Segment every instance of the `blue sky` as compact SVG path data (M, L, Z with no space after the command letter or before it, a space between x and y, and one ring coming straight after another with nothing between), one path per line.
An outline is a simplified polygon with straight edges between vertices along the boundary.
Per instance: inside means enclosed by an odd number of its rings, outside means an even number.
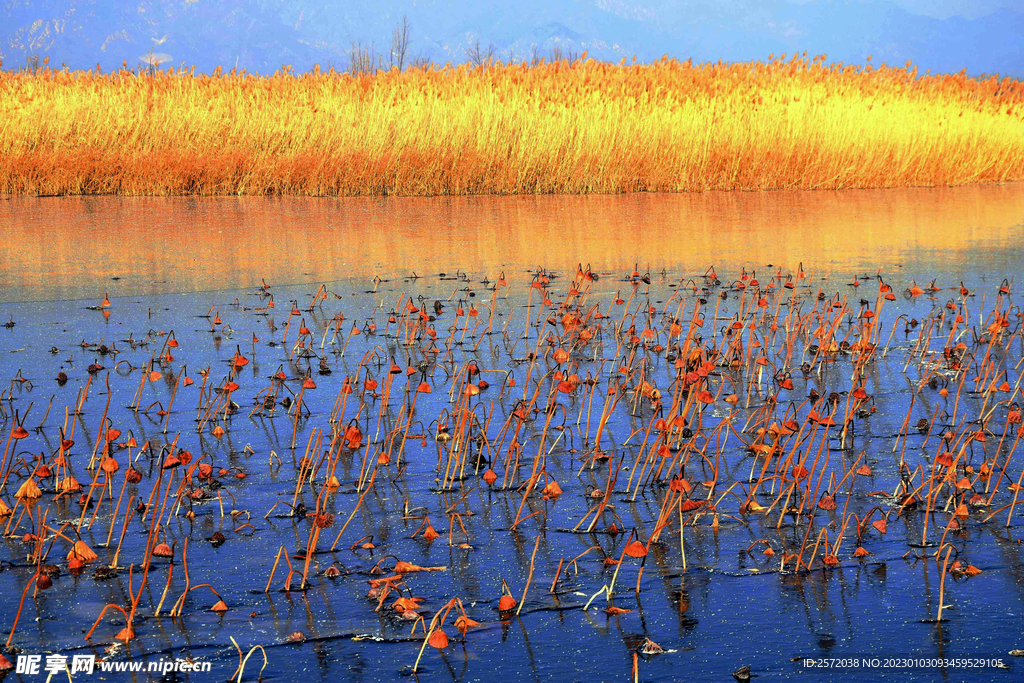
M664 55L699 61L766 59L770 53L826 53L832 62L861 63L871 54L875 63L902 64L910 59L923 70L1003 74L1024 78L1024 57L1019 36L1024 35L1024 0L722 0L716 3L693 0L526 0L484 3L474 0L138 0L127 2L101 0L0 0L0 57L9 69L37 56L74 68L135 66L147 54L165 55L164 61L208 71L219 65L268 72L288 63L301 72L314 66L347 68L353 42L387 56L393 29L404 15L410 23L409 57L443 62L466 62L468 50L478 43L501 59L524 59L558 50L614 61L635 56L645 62Z

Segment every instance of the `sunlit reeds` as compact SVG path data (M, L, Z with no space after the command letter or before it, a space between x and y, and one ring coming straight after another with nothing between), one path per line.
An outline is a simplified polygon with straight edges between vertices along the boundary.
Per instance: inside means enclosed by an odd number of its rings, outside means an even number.
M889 187L997 182L1024 178L1024 84L1009 78L970 79L965 75L921 75L912 67L855 67L799 57L765 62L696 65L667 59L651 65L613 64L584 60L540 64L426 67L358 75L316 71L300 75L287 68L269 77L235 72L209 76L171 69L154 73L43 71L0 74L0 193L415 195L688 191L741 189Z

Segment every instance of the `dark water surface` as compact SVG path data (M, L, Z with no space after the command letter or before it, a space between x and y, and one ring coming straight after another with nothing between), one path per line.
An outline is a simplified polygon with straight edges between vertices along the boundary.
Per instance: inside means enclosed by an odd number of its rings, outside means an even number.
M7 448L0 496L12 510L0 555L0 632L5 639L36 568L25 540L44 509L52 529L70 521L45 561L62 569L36 597L30 587L11 643L23 653L88 653L123 662L187 656L214 664L210 674L178 674L178 680L229 680L239 662L236 648L266 647L265 681L407 681L424 635L390 608L366 597L377 564L390 571L396 559L445 570L404 574L427 622L454 597L479 624L463 638L447 618L448 648L424 652L416 678L425 681L629 681L636 647L646 636L671 652L638 658L639 681L727 681L744 664L758 680L1016 681L1024 665L1008 651L1024 647L1024 503L1006 524L1024 456L1011 456L1021 425L1008 422L1024 356L1016 296L1024 270L1024 186L810 193L362 200L71 198L0 200L0 318L15 325L0 329L0 447ZM685 399L688 497L715 501L717 514L686 512L684 571L678 517L673 514L642 562L623 553L630 533L652 537L676 467L637 492L637 471L658 438L655 408L642 382L661 390L662 416L671 420L677 368L669 356L688 339L716 362L736 339L728 327L738 318L744 325L740 368L718 363L706 380L713 403ZM836 510L807 505L815 517L740 509L766 461L749 450L764 414L777 423L796 417L817 496L834 486ZM313 519L288 515L309 441L322 432L321 452L355 419L365 436L361 448L336 447L338 488L325 490L326 466L305 477L297 501L336 516L319 537L308 590L286 590L283 558L268 593L263 592L281 546L294 555L309 542ZM158 480L171 491L159 539L174 547L174 569L160 617L153 615L168 582L168 559L153 560L128 646L111 645L125 618L109 610L88 642L84 637L105 604L130 605L129 564L138 589L150 526L133 515L111 577L95 571L112 562L128 498L148 500ZM931 512L900 508L900 460L928 482L946 429L956 432L957 468ZM78 533L100 557L75 574L66 561L83 510L77 497L94 481L104 491L103 470L87 468L110 426L121 431L110 454L120 466L94 520L90 506ZM438 421L469 417L459 396L471 361L491 386L467 400L478 421L461 479L443 481L453 442L436 440ZM42 454L55 472L62 431L75 442L65 456L83 491L56 497L55 478L37 478L43 496L27 508L14 497ZM835 340L855 343L874 322L879 349L863 367L855 350L818 354L817 316L848 303ZM862 658L1000 658L1008 668L866 668ZM847 521L835 568L823 568L821 547L807 572L782 559L821 539L834 544ZM238 409L197 426L240 353L250 361L231 376ZM858 366L873 412L855 418L845 443L838 437ZM523 497L536 456L565 492L556 498ZM270 389L280 398L301 394L309 413L297 421L283 409L249 415ZM946 573L943 622L935 624L943 567L934 558L938 545L981 574ZM610 509L590 534L572 530L591 509L619 467ZM182 552L186 539L190 586L210 583L230 609L210 612L217 598L204 587L189 593L180 619L166 614L186 588ZM519 616L498 613L502 581L521 599L536 547L532 582ZM860 542L870 555L857 559L853 517L888 513L887 533L870 526ZM199 460L213 465L215 477L185 484L203 496L174 498L184 475ZM605 595L582 607L616 572L604 558L623 559L611 604L631 611L608 615ZM587 321L594 338L583 341L564 319L566 312L593 313L595 303L607 318ZM861 666L841 672L807 669L803 658L856 658ZM987 496L999 480L999 491L946 531L959 497ZM596 431L612 386L623 396L610 410L600 446L611 458L594 462ZM160 475L160 465L174 439L194 460ZM767 509L787 483L785 467L755 498ZM509 443L523 400L535 400L518 432L519 469ZM560 370L596 380L562 392L552 374ZM141 472L112 520L130 458ZM435 315L433 342L408 308L413 305ZM985 329L997 309L1009 322L994 345ZM959 373L942 353L960 341L968 348ZM415 535L425 513L441 536L430 543ZM840 423L826 431L807 420L815 407ZM263 663L258 651L248 661L243 680L255 680ZM365 496L357 489L363 467L378 474ZM940 290L912 296L908 287L933 281ZM158 680L143 674L104 674L108 680ZM896 300L882 302L878 276L892 288ZM29 435L10 441L17 413ZM576 264L591 264L596 279L580 279ZM811 389L837 402L810 405ZM489 466L499 475L493 486L480 477ZM370 534L375 549L349 548ZM379 387L360 402L367 377ZM984 462L996 464L991 477L977 476ZM558 346L571 353L562 365L553 356ZM871 475L846 476L865 462ZM691 323L701 298L703 326ZM6 680L46 680L11 672ZM983 428L986 441L961 439ZM985 393L992 380L1011 389ZM918 343L930 320L936 333ZM305 643L285 642L297 630ZM304 349L294 346L304 324Z

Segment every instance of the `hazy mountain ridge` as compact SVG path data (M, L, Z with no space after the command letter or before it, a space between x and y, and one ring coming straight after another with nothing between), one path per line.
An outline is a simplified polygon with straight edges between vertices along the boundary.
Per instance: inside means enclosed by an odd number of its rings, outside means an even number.
M3 0L0 11L0 57L8 68L25 64L25 58L50 56L51 64L77 68L134 66L148 52L168 55L172 64L194 65L206 72L219 65L269 73L288 63L301 71L314 66L345 68L353 41L387 54L392 31L405 15L411 26L408 60L417 56L440 62L465 62L467 49L478 41L484 49L492 45L497 59L529 59L533 54L546 55L554 47L612 61L634 56L645 62L666 55L699 61L764 59L771 53L826 53L832 61L861 62L870 54L876 63L902 64L909 59L924 69L1024 76L1024 53L1016 39L1024 33L1024 13L1003 9L973 20L955 16L943 20L912 14L889 0L812 0L801 5L780 0L740 0L711 6L690 0L561 0L557 2L530 0L490 8L467 0L418 0L407 3L385 0L379 4L297 0L148 0L131 5L113 5L107 0L55 0L44 5L28 0Z

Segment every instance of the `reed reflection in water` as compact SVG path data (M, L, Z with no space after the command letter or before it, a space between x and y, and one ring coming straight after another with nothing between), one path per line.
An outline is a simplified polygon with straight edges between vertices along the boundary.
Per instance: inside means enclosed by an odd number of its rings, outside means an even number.
M854 272L901 264L954 279L964 269L991 268L1004 273L1019 270L1024 239L1024 184L993 186L884 190L735 193L425 198L132 198L118 197L10 198L0 202L0 298L6 301L94 297L109 289L112 296L256 286L262 278L277 284L329 281L348 277L392 277L460 269L481 274L542 266L564 270L588 262L596 269L681 268L701 272L713 263L725 277L741 266L765 267L769 263L794 271L800 261L809 269L848 277Z

